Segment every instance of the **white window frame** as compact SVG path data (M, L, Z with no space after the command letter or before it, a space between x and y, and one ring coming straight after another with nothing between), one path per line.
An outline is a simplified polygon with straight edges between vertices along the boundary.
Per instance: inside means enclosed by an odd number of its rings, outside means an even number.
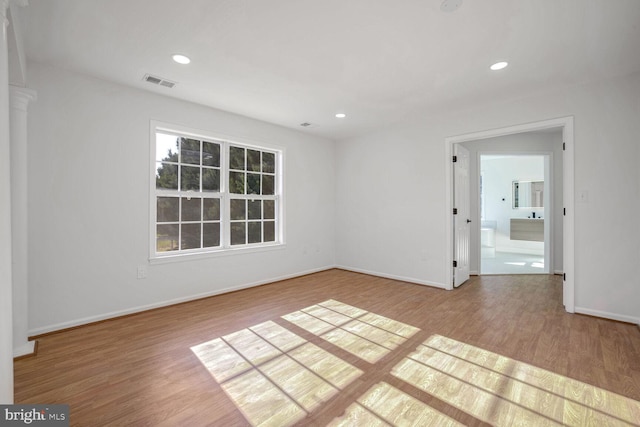
M149 182L149 259L151 263L178 261L197 258L203 258L284 248L285 244L284 197L284 148L275 145L258 142L205 130L201 130L154 120L150 120L150 154L149 163L150 167ZM162 190L156 189L156 136L157 132L174 134L185 137L213 142L220 144L220 193L198 193L198 197L220 197L220 247L215 247L157 252L156 232L157 228L157 197L168 196L187 196L188 192L179 190ZM234 146L250 149L258 150L275 154L275 168L274 197L256 196L253 199L275 199L275 241L271 242L254 243L231 245L231 235L230 202L231 198L240 199L252 199L252 194L231 194L228 187L229 183L229 150L230 146Z

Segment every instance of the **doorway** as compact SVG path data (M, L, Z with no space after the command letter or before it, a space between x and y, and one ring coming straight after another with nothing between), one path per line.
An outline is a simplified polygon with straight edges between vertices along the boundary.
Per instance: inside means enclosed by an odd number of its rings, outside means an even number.
M574 313L574 224L574 181L573 177L574 165L574 142L573 117L560 118L471 133L445 138L445 152L446 156L445 171L447 217L451 218L446 222L446 232L448 237L446 242L447 260L448 267L446 277L447 289L453 290L454 276L454 269L450 267L454 265L456 249L455 242L454 218L452 214L454 207L454 182L453 175L454 169L452 160L456 145L466 142L476 141L503 136L548 130L559 130L562 134L562 152L561 159L557 159L562 165L563 186L561 204L555 207L555 213L560 213L562 228L561 238L562 242L562 271L553 271L563 275L563 303L567 312ZM475 227L479 232L479 227Z
M554 260L551 256L552 249L561 252L561 247L552 247L554 224L553 207L552 203L554 190L562 185L555 176L552 180L551 172L552 154L495 153L482 151L482 147L492 143L488 141L476 143L481 148L478 152L478 170L475 176L478 202L477 211L480 229L474 234L478 237L475 242L478 274L549 274L554 268L561 269L561 258ZM539 136L541 145L548 141L549 145L556 139L561 143L561 133ZM527 141L527 147L533 147L538 143L535 139L531 142ZM517 138L517 136L508 136L503 138ZM512 144L517 145L519 141L515 140Z

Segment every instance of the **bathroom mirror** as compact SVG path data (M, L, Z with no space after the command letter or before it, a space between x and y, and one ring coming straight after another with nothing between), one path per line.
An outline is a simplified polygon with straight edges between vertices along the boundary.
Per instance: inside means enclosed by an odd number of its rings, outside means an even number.
M513 181L512 186L513 193L512 196L513 209L524 208L539 208L543 207L543 199L544 181Z

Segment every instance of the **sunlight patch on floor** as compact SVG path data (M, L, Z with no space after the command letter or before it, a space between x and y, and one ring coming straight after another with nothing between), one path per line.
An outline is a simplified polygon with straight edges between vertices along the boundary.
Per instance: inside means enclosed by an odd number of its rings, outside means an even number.
M251 425L286 426L296 423L333 397L363 374L361 370L271 320L192 347L191 349L246 418ZM333 300L329 300L286 315L282 318L369 362L374 363L399 346L416 333L418 328ZM422 403L382 383L362 397L359 405L365 411L371 411L369 402L373 400L379 403L387 397L400 405L394 415L378 408L373 417L378 420L382 417L398 417L406 413L407 408L414 408L412 412L428 414L434 411Z
M395 349L421 329L333 300L328 300L323 302L283 316L282 318L315 335L370 363L375 363Z
M384 382L380 382L372 387L354 403L347 408L344 415L333 420L328 426L333 427L372 426L432 426L455 427L464 425L445 415L407 394Z
M509 426L517 422L523 425L565 425L574 426L597 425L637 426L640 419L640 402L616 394L482 349L435 334L393 368L392 375L479 419L497 426Z
M496 426L526 425L609 426L637 426L640 419L640 402L480 348L439 335L432 335L386 373L477 419ZM363 375L363 371L273 321L267 321L190 348L252 426L288 426L299 422L343 391ZM328 300L281 317L368 362L374 363L400 346L421 329L333 300ZM459 426L457 421L386 382L380 381L355 400L345 401L346 411L331 422L331 426L422 425Z
M364 373L363 372L328 352L302 338L272 321L268 321L190 348L251 424L281 426L290 425L300 420Z

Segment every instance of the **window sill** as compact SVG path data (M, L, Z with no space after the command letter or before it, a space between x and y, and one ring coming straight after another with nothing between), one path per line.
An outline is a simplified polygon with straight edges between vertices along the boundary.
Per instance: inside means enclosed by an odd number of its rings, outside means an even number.
M157 256L149 257L149 264L161 264L214 258L226 256L241 255L255 253L285 249L287 244L281 243L277 244L263 245L258 246L234 248L229 248L214 250L207 252L188 253Z

